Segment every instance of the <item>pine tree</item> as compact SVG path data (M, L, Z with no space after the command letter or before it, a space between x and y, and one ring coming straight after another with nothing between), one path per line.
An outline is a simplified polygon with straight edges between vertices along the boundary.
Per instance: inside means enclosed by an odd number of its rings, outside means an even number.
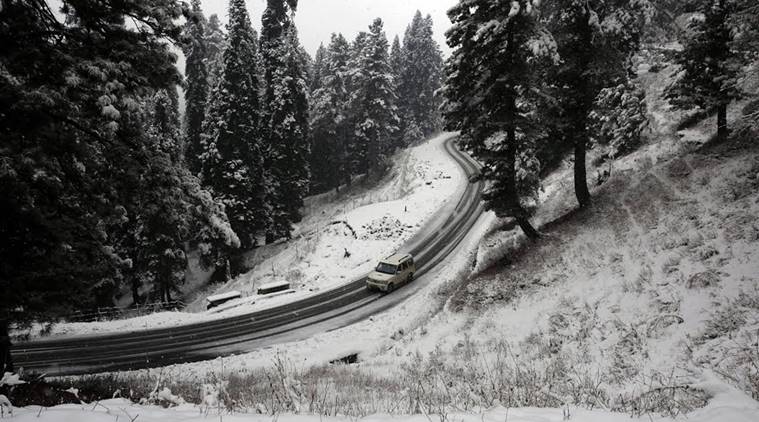
M203 146L201 176L203 184L211 189L214 196L225 205L233 230L239 237L242 247L247 249L255 246L257 237L268 225L268 212L265 194L265 188L268 182L265 176L263 165L263 154L258 126L260 118L259 91L255 35L251 28L244 0L230 0L228 35L229 46L223 52L223 69L218 84L214 89L211 103L203 127Z
M697 106L710 113L717 112L717 136L723 139L728 136L727 107L729 103L741 97L737 82L744 60L742 55L734 43L734 28L731 24L731 18L737 9L733 0L702 0L699 10L701 14L691 20L689 27L693 34L683 41L684 48L675 61L683 68L679 78L667 93L668 97L675 106L686 109Z
M302 175L308 175L307 160L303 147L308 148L306 130L301 133L301 128L307 125L307 98L300 98L299 85L305 78L305 70L297 40L297 32L292 33L295 39L291 40L290 29L295 30L292 18L297 7L297 0L267 0L267 7L262 15L262 25L260 42L263 83L262 134L266 144L265 157L265 165L269 182L267 193L267 201L271 204L269 222L266 232L267 243L281 237L289 237L292 223L300 220L299 206L303 200ZM287 173L294 168L299 168L295 175ZM290 134L296 135L295 139L285 139ZM297 165L298 167L284 168L288 165ZM293 95L296 97L288 100L287 95ZM305 104L305 108L301 108L301 103Z
M606 147L606 156L612 159L635 149L641 142L642 134L648 123L647 110L645 95L645 91L632 82L603 89L596 98L594 108L588 117L589 125L589 132L594 143Z
M581 208L591 205L591 197L587 186L586 163L586 154L590 137L587 129L589 116L593 109L595 99L603 89L625 84L629 76L632 55L638 50L647 8L647 1L609 0L580 1L576 0L559 0L545 5L548 23L558 47L562 62L554 71L553 79L557 88L554 93L558 101L556 134L574 150L574 183L576 196Z
M202 267L209 268L220 264L218 257L223 254L228 254L239 245L239 241L229 225L222 205L212 200L209 194L201 189L198 181L181 163L182 138L180 134L176 88L158 91L153 97L143 101L143 105L137 111L127 111L125 131L131 129L144 145L137 155L126 160L134 159L147 164L139 174L127 173L125 187L132 191L126 209L129 220L119 246L125 256L129 257L131 265L123 270L124 277L131 289L134 304L141 303L141 290L147 290L151 300L172 301L172 296L184 282L187 265L187 247L196 248L200 251Z
M448 129L461 131L463 140L484 163L482 177L491 182L484 195L487 206L502 217L513 217L528 237L534 238L540 235L529 222L529 204L537 195L539 164L535 157L535 142L540 125L536 117L536 92L543 88L534 71L539 61L548 60L554 63L557 59L550 35L540 26L535 1L525 0L509 2L475 1L461 1L447 12L454 26L446 34L449 44L454 50L446 65L446 75L444 112Z
M309 88L309 92L312 93L321 88L323 81L325 69L325 56L328 53L322 42L317 50L314 60L310 79Z
M308 191L308 182L310 177L308 165L309 152L308 133L308 87L295 25L289 25L283 35L285 40L280 46L278 57L282 60L282 67L276 69L272 80L274 97L268 105L271 120L267 122L269 137L269 167L272 180L269 201L272 208L272 224L267 230L268 241L283 237L289 238L293 223L299 222L302 218L303 199Z
M412 117L404 115L402 109L402 105L405 99L404 93L402 90L402 82L401 75L403 71L404 58L399 37L395 35L390 52L390 64L394 83L394 87L397 99L397 105L399 113L399 128L392 140L393 147L400 148L408 145L405 141L405 134L409 125L412 124L418 128Z
M350 183L350 173L346 148L349 129L347 115L348 87L350 51L350 46L342 34L333 34L324 59L324 74L321 87L312 94L310 119L311 135L311 153L310 166L312 173L312 186L315 192L330 189L338 191L341 183Z
M207 106L208 94L208 74L206 66L207 54L204 23L205 19L200 8L200 0L192 0L192 6L193 16L185 26L185 36L187 43L185 50L186 61L185 74L186 78L185 91L186 106L185 113L185 128L186 132L185 143L186 148L185 157L188 167L193 174L199 174L201 167L200 156L202 152L201 134Z
M152 100L152 114L146 119L148 128L146 144L151 146L146 152L146 159L150 164L141 181L144 185L143 194L139 195L138 205L133 214L137 226L134 235L137 239L133 269L138 273L133 279L151 283L153 287L153 298L170 303L172 295L185 280L184 273L187 263L184 241L189 238L188 216L186 198L181 185L175 177L181 167L178 162L181 151L179 124L176 102L168 91L160 90Z
M218 80L223 66L223 59L222 55L227 46L227 41L226 36L222 30L220 22L216 14L212 14L209 18L207 23L204 28L205 32L204 37L206 54L204 62L206 66L208 81L207 86L210 90L218 84Z
M353 46L356 50L355 63L351 83L352 89L350 104L355 135L353 152L358 171L365 171L368 177L384 170L387 164L386 158L390 151L392 138L398 129L399 119L397 115L395 89L389 61L388 43L381 19L377 18L369 27L369 33L360 34Z
M441 50L433 38L432 20L430 16L422 17L421 12L417 11L411 23L406 30L403 41L398 89L401 114L404 122L401 126L406 127L405 120L412 121L420 128L426 137L440 129L440 117L439 112L440 100L435 94L441 85L443 61Z
M132 159L144 148L138 137L122 136L125 115L139 106L138 98L146 92L175 86L180 79L167 41L180 39L182 6L173 0L62 2L65 22L60 22L44 0L3 2L0 14L0 110L0 136L3 140L0 149L0 237L4 240L0 246L0 318L9 317L12 321L47 320L77 309L110 304L122 278L121 273L129 264L128 257L120 254L119 236L128 222L125 205L130 199L128 190L121 188L124 175L138 175L145 165Z
M735 4L735 12L731 17L731 25L735 29L736 35L732 46L742 52L748 57L747 60L756 60L759 55L759 4L753 0L734 0Z
M276 71L284 67L284 60L278 55L282 52L285 37L284 35L291 23L289 18L290 12L295 10L298 1L290 0L267 0L267 6L262 15L262 24L260 40L260 49L264 88L263 101L264 106L263 115L263 121L268 122L272 118L268 105L274 101L275 93L275 84L274 80Z
M403 132L402 143L404 145L411 145L424 139L424 134L414 120L407 121L407 123L405 128Z
M400 42L399 37L396 35L393 40L390 52L390 63L396 85L400 83L401 74L403 69L403 60L404 60Z

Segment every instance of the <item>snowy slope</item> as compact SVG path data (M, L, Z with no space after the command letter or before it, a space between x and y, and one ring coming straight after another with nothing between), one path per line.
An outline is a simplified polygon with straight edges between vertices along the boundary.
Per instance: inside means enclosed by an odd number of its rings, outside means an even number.
M340 194L329 193L307 199L304 220L296 227L292 241L260 248L249 259L256 264L254 269L222 286L201 292L197 300L188 307L188 312L164 312L122 320L85 323L61 323L53 326L50 335L75 335L163 327L196 322L264 309L299 299L319 291L347 283L368 273L380 258L390 255L411 238L447 203L459 197L465 184L462 170L446 152L443 145L453 134L445 133L412 148L397 153L393 160L395 164L388 175L377 186L364 186L361 182ZM205 312L205 296L231 291L242 291L243 299L231 302L209 312ZM258 286L281 281L289 281L292 290L285 294L261 296L256 294ZM39 333L39 329L29 333L35 338ZM345 256L346 249L351 256Z
M750 396L759 392L759 338L759 219L759 148L755 143L708 145L710 121L681 136L673 130L678 116L657 98L669 75L667 70L646 79L650 111L658 120L646 146L613 164L612 178L594 189L595 206L587 212L575 212L569 164L546 179L536 222L542 226L545 238L527 246L518 230L497 230L503 223L487 213L449 261L419 283L400 306L359 324L244 355L160 369L160 374L173 382L199 385L219 377L220 368L245 381L249 389L268 388L260 381L281 375L298 400L306 400L310 390L345 412L410 412L445 413L460 409L457 419L469 420L480 409L500 404L546 407L550 410L509 411L509 420L561 420L561 404L621 411L622 415L572 410L572 420L612 420L641 414L644 420L658 420L655 414L679 415L687 411L689 421L758 420L759 408ZM156 378L156 370L119 374L126 379L148 381ZM355 353L359 364L347 366L326 365L332 360ZM254 407L267 399L252 393L243 401Z

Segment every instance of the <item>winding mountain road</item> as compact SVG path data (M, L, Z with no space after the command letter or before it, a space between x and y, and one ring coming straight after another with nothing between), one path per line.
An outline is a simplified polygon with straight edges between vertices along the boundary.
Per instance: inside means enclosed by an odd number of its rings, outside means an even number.
M94 335L86 335L46 339L17 344L12 350L17 367L52 376L86 374L100 372L138 369L211 359L216 357L242 353L283 342L299 340L317 333L337 329L359 321L397 304L416 291L412 286L424 283L423 275L442 262L456 247L467 234L484 210L480 200L483 187L482 182L476 181L467 185L458 201L437 214L401 251L413 254L417 263L416 281L387 295L367 291L364 277L337 288L277 307L222 319L164 328ZM453 136L444 142L447 151L459 165L468 179L479 171L478 165L468 156L455 148Z

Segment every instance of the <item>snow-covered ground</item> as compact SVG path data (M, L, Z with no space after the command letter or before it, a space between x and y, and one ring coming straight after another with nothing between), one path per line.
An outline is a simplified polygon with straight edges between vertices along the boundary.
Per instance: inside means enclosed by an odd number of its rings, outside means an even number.
M118 374L122 379L200 385L229 374L254 384L273 377L287 384L284 389L297 400L307 400L310 389L336 402L354 397L363 413L389 412L396 400L403 400L400 412L444 413L447 420L563 420L561 403L570 403L571 420L599 421L630 420L630 414L643 416L641 420L662 420L656 412L675 414L692 409L686 418L693 421L759 421L759 405L749 396L759 391L759 318L759 151L755 145L705 146L714 124L709 120L679 135L673 125L680 117L658 98L669 76L667 70L644 77L654 123L648 144L614 163L610 180L594 188L595 206L589 211L575 213L570 162L547 178L535 222L543 227L545 238L526 247L518 230L498 230L503 223L486 213L447 262L397 294L408 295L400 305L358 324L247 354L191 364ZM332 366L327 362L356 353L358 364ZM192 406L163 417L178 420L200 410ZM544 406L548 409L480 409L497 405ZM307 420L309 416L279 416L284 419ZM579 410L575 405L604 409L599 411ZM249 405L266 402L251 395ZM407 419L429 420L424 414ZM384 420L380 414L364 420ZM416 407L404 400L418 400Z
M653 122L647 145L614 163L610 180L594 188L594 208L575 213L570 162L545 179L539 211L534 220L545 233L544 239L526 246L518 230L499 230L504 223L486 213L446 263L395 294L407 295L402 304L361 323L246 354L190 364L116 374L117 379L152 385L205 385L232 377L238 380L234 397L239 408L223 415L223 420L360 420L365 420L560 421L568 410L573 421L660 421L687 411L687 421L759 421L759 404L750 396L759 394L759 187L759 149L754 145L706 145L714 125L711 119L678 134L674 123L683 117L661 100L661 92L671 76L671 69L643 76ZM103 401L110 410L70 405L42 411L41 416L61 420L114 420L116 414L142 414L140 420L201 420L219 418L216 406L205 397L200 405L183 404L167 410L120 401ZM331 366L328 362L356 353L358 364ZM37 417L38 407L15 410L18 419ZM347 419L319 416L331 412L354 415ZM333 407L311 410L321 400ZM417 413L413 416L387 416L382 413Z
M429 415L399 416L378 414L360 418L311 415L272 415L231 412L210 403L205 405L182 404L168 409L153 405L137 405L125 399L113 399L85 405L62 405L50 408L32 406L24 408L4 409L4 419L21 422L116 422L120 420L146 422L190 422L194 421L263 422L279 421L284 422L388 422L401 420L409 422L458 421L467 422L556 422L569 420L576 422L650 422L672 419L649 415L638 417L601 410L588 410L571 406L559 408L508 408L498 405L475 412L453 412L442 415ZM692 412L686 417L689 422L755 422L759 411L755 401L728 387L715 385L715 396L707 407Z
M466 184L463 172L445 150L444 144L453 134L445 133L412 148L397 153L393 158L394 166L386 177L376 186L366 186L360 182L338 194L331 192L307 199L304 219L296 228L291 241L263 247L251 254L248 260L256 265L253 270L234 279L224 285L203 291L185 312L163 312L127 319L86 323L60 323L53 326L48 335L81 335L162 327L199 322L263 309L296 300L317 292L344 284L361 277L370 271L379 259L395 252L436 217L436 212L447 203L457 201ZM204 297L233 290L241 291L244 297L206 312ZM289 282L292 288L283 294L256 295L259 286L283 281ZM39 336L39 330L32 330L31 337Z

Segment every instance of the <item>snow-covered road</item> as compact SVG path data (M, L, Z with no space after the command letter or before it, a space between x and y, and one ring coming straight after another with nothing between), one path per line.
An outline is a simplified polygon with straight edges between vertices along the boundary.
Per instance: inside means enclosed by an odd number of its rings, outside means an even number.
M157 313L126 319L80 323L75 322L54 324L45 335L50 337L109 333L158 328L209 321L271 308L295 301L358 279L371 270L379 258L392 254L404 245L412 246L427 237L434 221L449 214L466 187L466 179L460 167L445 150L445 142L454 134L446 133L393 156L395 163L388 176L375 186L353 186L337 195L331 192L306 199L305 218L296 228L292 241L260 248L250 256L255 268L223 285L204 290L186 311ZM227 292L233 290L241 291L244 297L206 313L204 298L208 295ZM257 288L262 285L283 280L290 282L293 290L290 294L271 296L256 295ZM40 336L40 328L25 333L33 339ZM347 249L351 257L344 257Z
M366 292L364 280L360 278L345 285L274 308L198 324L178 326L167 329L129 332L107 336L83 336L21 344L15 348L19 365L54 374L90 373L97 371L159 366L190 361L196 361L258 349L285 341L307 337L314 333L343 327L395 305L410 295L413 288L387 296ZM482 212L482 206L479 201L482 185L478 182L466 185L458 201L449 201L420 231L415 237L409 239L403 249L412 252L417 258L417 275L422 276L448 257L475 224ZM448 152L468 175L479 171L469 158L454 149L450 137L443 139ZM415 286L424 284L424 277L420 277Z

